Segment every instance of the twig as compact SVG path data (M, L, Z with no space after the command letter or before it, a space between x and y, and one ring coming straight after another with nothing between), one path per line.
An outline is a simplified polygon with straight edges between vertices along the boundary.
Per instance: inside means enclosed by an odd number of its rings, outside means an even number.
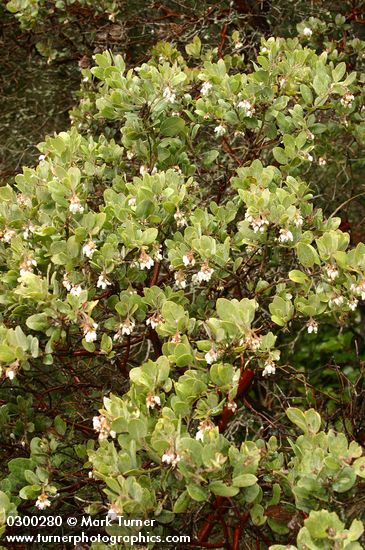
M226 21L225 23L222 30L220 34L221 39L220 42L218 49L218 58L221 59L223 58L223 49L226 37L227 30L228 26L228 24Z
M244 357L242 353L240 357L241 358L240 377L237 391L236 400L242 397L249 387L254 377L254 371L249 368L245 368L244 361ZM235 414L230 407L228 403L224 408L220 419L218 423L219 431L222 432L224 431L230 418Z

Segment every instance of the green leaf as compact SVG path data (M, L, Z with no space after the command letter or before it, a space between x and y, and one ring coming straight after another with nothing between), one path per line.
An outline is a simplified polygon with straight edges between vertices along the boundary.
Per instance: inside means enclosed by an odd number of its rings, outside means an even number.
M280 164L284 165L288 163L289 159L285 152L283 148L279 147L275 147L273 150L273 155L276 161Z
M364 526L362 521L358 519L354 519L349 529L349 540L354 541L358 540L363 533L364 531Z
M19 493L20 498L27 500L29 499L32 500L36 499L41 491L41 486L39 485L27 485L20 490Z
M9 363L13 362L16 358L16 356L14 352L10 347L5 344L1 345L0 346L0 361L4 363Z
M288 275L290 280L291 280L296 283L303 284L309 281L309 280L308 276L299 270L291 270Z
M195 37L194 35L193 41L185 46L185 51L186 51L188 55L190 55L195 58L199 58L200 57L201 47L201 42L200 38L196 35Z
M312 434L316 434L319 430L321 426L321 417L318 412L313 409L308 409L310 410L305 411L304 416L308 431Z
M333 80L335 83L340 81L343 76L345 75L346 71L346 63L344 62L342 62L338 64L335 69L332 70L332 76Z
M202 488L202 487L195 484L188 484L186 488L189 495L193 500L200 502L207 501L209 497L209 493L207 489Z
M356 473L352 467L348 466L343 469L340 473L334 480L332 486L334 491L341 493L345 492L352 488L355 483L356 479Z
M80 245L78 241L77 243L76 237L77 236L73 235L67 240L67 254L72 258L76 258L79 254L80 249Z
M111 60L109 52L105 52L101 54L99 53L95 54L95 60L98 66L102 68L106 68L110 66L111 64Z
M134 439L138 440L147 436L147 422L142 419L134 418L136 419L131 419L128 424L128 429L130 436Z
M291 422L300 428L302 431L306 432L307 428L307 426L304 414L300 409L292 407L291 407L287 409L286 414Z
M356 459L353 464L353 468L357 476L362 477L360 478L365 478L365 457L361 457L361 458Z
M26 325L31 329L37 331L44 331L48 329L50 325L49 321L48 320L47 314L43 313L38 313L40 314L35 314L29 317L26 321Z
M307 243L299 242L297 245L297 255L300 262L303 266L308 268L313 267L314 264L320 264L319 256L317 252L313 246Z
M109 336L105 333L103 333L100 346L100 350L104 353L107 354L112 350L113 346L112 340L110 336Z
M313 80L313 87L317 95L320 96L326 94L328 90L329 78L327 74L323 71L319 71L321 72L316 74Z
M307 85L303 84L301 84L300 87L300 91L305 102L309 105L311 105L313 102L313 95L311 90Z
M232 481L233 486L238 487L248 487L253 485L257 482L257 478L255 475L251 474L241 474L241 475L234 477Z
M211 165L216 159L219 156L219 152L216 150L209 150L203 157L202 162L205 167L207 167Z
M186 511L190 503L192 498L189 494L188 490L184 490L181 494L176 501L173 507L173 512L176 513L182 513Z
M33 485L37 484L38 485L40 481L36 475L32 470L25 470L24 473L24 477L29 484L33 484Z
M55 417L54 421L54 425L56 430L58 434L63 435L66 433L67 425L67 424L59 415Z
M236 496L239 492L239 488L237 487L229 486L224 483L221 481L214 481L210 483L209 488L215 495L220 496L227 497L231 497Z
M185 127L185 123L183 119L179 117L170 117L163 120L161 124L160 129L161 134L168 137L172 137L181 133L182 133Z

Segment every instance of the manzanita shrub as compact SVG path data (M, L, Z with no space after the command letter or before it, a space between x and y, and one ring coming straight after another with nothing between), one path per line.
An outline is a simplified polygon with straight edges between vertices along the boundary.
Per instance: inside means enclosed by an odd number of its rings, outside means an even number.
M74 115L73 128L41 143L39 165L16 176L14 186L1 187L1 326L0 363L8 401L1 409L2 436L19 454L9 462L9 472L0 483L2 518L27 510L66 514L78 508L83 513L151 517L157 521L156 534L189 532L197 547L238 548L253 542L257 548L361 549L362 521L351 518L345 502L361 495L365 466L362 446L327 426L322 432L320 415L313 409L288 408L276 434L265 437L239 430L239 419L246 415L245 395L254 383L264 388L287 379L287 365L280 362L282 341L308 331L314 339L324 323L344 326L358 322L356 308L365 297L365 245L349 246L349 234L339 229L341 219L318 208L311 191L322 169L327 186L327 151L351 138L348 150L355 156L364 144L362 77L294 39L264 39L256 62L250 69L239 54L218 59L216 50L203 50L197 37L186 47L187 59L169 44L158 44L149 63L127 70L121 55L96 54L96 66L83 72L91 86ZM273 418L284 414L272 405ZM302 35L309 37L311 28L303 26ZM119 526L108 532L124 533Z

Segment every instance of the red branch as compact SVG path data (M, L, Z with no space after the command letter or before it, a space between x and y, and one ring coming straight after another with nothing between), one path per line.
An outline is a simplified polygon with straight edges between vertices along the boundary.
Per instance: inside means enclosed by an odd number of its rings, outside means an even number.
M218 513L223 502L223 497L217 496L213 504L214 511L209 513L206 518L203 525L200 529L198 533L198 539L199 543L206 541L210 534L212 530L214 524L213 522L216 518L217 513Z
M237 392L236 399L240 399L246 392L250 385L254 377L254 371L249 368L245 368L244 361L244 357L241 353L241 358L240 377ZM219 431L222 432L224 431L230 418L235 414L229 407L228 403L224 408L218 423Z
M228 24L229 23L225 22L224 26L220 34L220 39L221 37L220 43L218 49L218 55L219 59L222 59L223 57L223 49L226 37L227 30L228 26Z
M238 525L235 527L232 545L232 550L239 550L239 542L241 531L241 527L242 526Z
M234 151L228 141L227 137L223 135L222 139L223 147L226 151L236 163L239 166L243 165L242 164L241 160L236 156Z
M149 283L149 287L150 287L154 286L157 282L160 270L161 264L158 262L157 261L154 265L154 267L151 279Z

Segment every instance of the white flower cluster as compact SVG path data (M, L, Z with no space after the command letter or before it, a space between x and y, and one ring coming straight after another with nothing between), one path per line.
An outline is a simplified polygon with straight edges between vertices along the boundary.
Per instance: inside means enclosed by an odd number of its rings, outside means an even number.
M193 251L188 251L183 257L182 259L185 266L194 266L195 264L195 260L194 256Z
M333 298L329 300L329 303L330 307L336 306L338 307L344 304L344 297L341 295L338 294L333 297Z
M104 290L109 286L112 284L108 278L107 278L105 273L101 273L98 278L97 285L96 283L97 288L100 288Z
M5 372L6 377L11 381L13 381L16 375L19 366L19 362L17 359L15 362L11 363Z
M151 393L149 393L146 398L146 404L147 408L149 408L153 409L157 406L160 407L161 403L160 397Z
M139 171L141 176L144 176L145 174L149 174L149 168L147 166L143 165L142 164ZM157 173L157 168L158 167L154 166L151 172L151 175L153 175Z
M29 222L24 226L23 231L23 238L27 241L31 233L34 233L35 229L34 224L33 226L32 222Z
M178 209L177 210L174 215L174 218L178 227L183 227L187 225L187 221L184 214Z
M20 265L20 276L23 276L27 274L28 273L32 273L33 271L33 266L37 266L37 261L31 258L27 258L23 260L23 261Z
M81 204L81 202L78 196L74 193L73 193L69 200L69 208L70 212L75 213L82 213L84 212L84 208Z
M74 296L80 296L81 292L82 292L82 288L80 284L79 284L72 286L70 290L70 294Z
M171 464L175 468L179 461L180 463L181 457L181 456L172 449L170 449L165 453L163 455L161 461L169 465Z
M358 299L357 299L353 297L353 298L350 299L348 303L349 308L353 311L355 311L358 305Z
M109 509L107 513L107 515L111 521L115 520L120 514L120 510L119 508L115 503L111 504Z
M313 333L317 334L318 330L318 324L314 319L310 319L307 323L307 331L309 334Z
M180 270L174 273L175 283L178 288L186 289L186 279L183 270Z
M181 336L180 332L177 331L171 338L171 343L177 343L175 344L181 343Z
M275 374L276 370L276 368L275 363L271 360L269 359L265 362L264 367L265 367L262 373L263 378L264 377L268 375Z
M207 260L202 265L200 271L192 276L192 282L195 283L209 282L214 272L214 269L210 268Z
M66 289L69 293L71 291L72 287L71 281L69 279L69 273L67 272L65 272L63 276L63 279L62 284Z
M114 335L113 340L116 341L122 338L123 334L124 335L130 336L133 331L135 327L135 322L133 318L126 318L119 326L118 330Z
M6 368L6 377L10 380L12 381L15 377L15 372L12 368L8 368L7 370Z
M238 407L237 403L234 401L229 401L227 404L227 409L231 411L233 413L235 413Z
M22 193L17 193L16 198L17 202L19 206L25 206L27 204L28 200L26 196Z
M353 94L348 92L341 98L340 102L343 106L347 108L351 108L354 100L355 99Z
M35 503L35 505L39 510L43 510L46 508L51 506L51 503L48 497L49 495L45 493L43 493L39 495Z
M259 348L261 344L261 338L254 333L253 333L246 337L244 341L244 343L248 349L252 350L253 351L257 351Z
M324 158L326 157L321 156L320 158L319 156L318 162L319 166L325 166L327 163L326 159Z
M3 242L10 243L12 239L16 234L17 233L13 230L9 229L5 229L5 230L2 234L1 239Z
M170 103L174 103L176 100L176 95L170 87L171 86L166 86L163 92L163 97L166 101Z
M211 348L205 355L205 361L210 365L214 363L217 359L218 358L218 354L216 350L213 348Z
M330 264L329 264L325 266L326 273L328 278L332 280L335 280L339 275L339 273L337 269L334 265Z
M214 426L210 420L204 420L199 423L198 431L196 433L196 437L195 435L196 440L198 440L203 441L205 432L206 432L213 429L215 427Z
M157 312L154 314L146 320L146 325L151 327L153 329L157 328L158 326L164 322L163 318L160 313Z
M237 107L245 111L245 116L251 118L253 115L255 111L254 107L253 106L249 100L242 100L244 101L240 101L237 105Z
M130 319L128 318L124 320L124 321L120 326L121 334L129 336L133 331L135 327L135 322L133 318Z
M226 130L225 126L221 125L219 125L214 128L214 131L218 138L226 134Z
M163 260L162 249L162 245L159 245L158 248L155 249L154 255L154 259L157 261L161 261Z
M308 27L305 27L303 30L303 35L307 37L311 37L313 33L312 29Z
M352 284L351 287L351 291L355 294L362 297L360 298L363 300L365 300L365 279L363 279L357 284Z
M204 82L200 90L201 95L205 96L206 95L207 95L212 87L212 84L210 82L206 81L207 82Z
M299 211L297 211L294 216L293 222L296 227L298 227L302 226L304 221L302 216Z
M287 229L280 229L280 234L278 238L278 241L282 243L291 242L293 241L293 235L291 231Z
M255 217L250 214L246 211L245 218L250 223L252 228L255 233L260 232L264 232L267 225L268 227L269 223L269 222L265 216L265 215L261 214L261 215Z
M98 324L90 320L90 322L84 323L82 326L84 333L84 337L86 341L86 342L90 343L97 340L97 333L96 331L98 327Z
M89 240L83 247L82 249L82 253L87 257L91 259L96 250L96 245L94 241L93 240Z
M110 429L110 424L107 418L103 415L98 415L100 416L94 416L93 419L93 428L99 435L99 440L106 439L110 436L109 435L113 438L117 437L116 436L116 432Z
M139 264L141 270L148 269L149 269L154 265L154 261L150 255L145 252L143 249L138 260Z

